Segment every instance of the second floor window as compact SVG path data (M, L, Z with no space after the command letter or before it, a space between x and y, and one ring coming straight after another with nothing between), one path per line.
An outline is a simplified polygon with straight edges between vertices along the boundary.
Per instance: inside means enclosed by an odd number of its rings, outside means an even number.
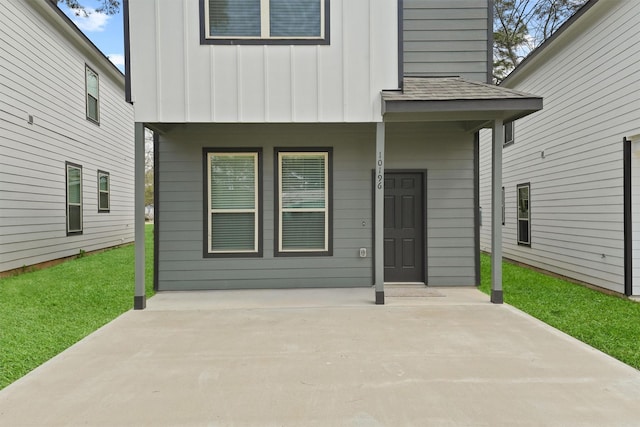
M326 39L326 10L329 0L203 0L205 23L205 40L210 43L234 41L240 43L259 40L263 41L292 40L305 41L319 44Z
M99 123L99 79L98 74L86 65L86 115L87 119L97 123Z

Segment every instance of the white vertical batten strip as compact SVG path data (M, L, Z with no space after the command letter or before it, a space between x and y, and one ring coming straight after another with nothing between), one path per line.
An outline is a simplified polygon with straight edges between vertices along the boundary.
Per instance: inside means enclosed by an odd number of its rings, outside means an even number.
M294 122L296 121L296 113L295 92L295 79L296 77L294 63L295 62L294 57L295 52L292 44L289 48L289 55L290 77L290 92L291 114L291 121Z
M215 101L216 95L215 84L216 80L215 63L215 50L213 46L208 46L208 50L210 59L210 74L209 72L210 78L210 120L214 123L216 120L216 110Z
M270 117L269 104L270 91L269 90L269 73L268 68L269 64L267 47L268 46L264 45L262 50L263 58L263 86L264 90L263 115L265 122L269 122Z
M193 3L190 2L183 2L183 42L182 44L184 48L183 53L184 90L184 111L183 116L185 122L189 122L191 117L190 114L190 95L189 77L190 73L189 71L190 67L189 54L189 40L188 33L191 28L189 21L188 7ZM198 24L193 27L198 29Z
M345 4L350 0L342 1L341 31L342 33L342 50L341 54L342 58L342 74L341 78L342 82L342 121L345 122L347 121L347 109L346 107L348 102L346 93L347 89L347 83L346 79L347 73L347 62L346 49L345 49L347 38L346 34L345 21Z
M241 122L242 120L242 65L240 57L240 50L241 46L237 45L235 50L236 58L236 94L237 100L236 117L236 121Z
M156 122L162 122L162 115L161 104L160 99L162 99L162 75L161 70L162 68L160 63L161 61L161 52L159 40L159 31L160 11L160 7L158 2L154 2L155 21L154 24L154 35L156 55L156 61L155 65L156 73Z
M316 120L318 122L322 122L323 120L322 108L323 102L321 86L322 86L322 81L320 77L321 64L321 57L320 50L319 46L315 46L316 58L316 101L317 105Z

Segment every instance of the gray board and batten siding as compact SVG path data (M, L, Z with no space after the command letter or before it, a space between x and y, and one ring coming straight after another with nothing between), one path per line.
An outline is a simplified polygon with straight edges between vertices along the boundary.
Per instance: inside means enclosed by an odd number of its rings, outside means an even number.
M314 287L367 287L373 284L373 195L372 167L374 163L376 128L374 123L351 124L200 124L178 125L161 134L158 146L158 201L163 210L158 222L158 290L173 290ZM474 214L474 152L473 135L446 124L387 124L387 149L386 168L391 169L427 170L427 243L428 285L475 285ZM263 190L262 223L263 253L261 258L208 258L203 256L204 220L202 149L206 148L261 147L263 156L262 167ZM333 147L333 254L329 256L274 257L274 151L275 147ZM367 257L359 256L359 248L367 249Z
M430 1L412 0L402 0L403 13L402 22L403 53L402 58L404 76L432 76L436 77L457 76L470 80L485 82L490 82L492 60L490 56L492 40L492 16L493 0L434 0Z
M78 254L81 249L88 252L133 241L134 214L133 209L133 146L133 107L124 101L124 77L75 27L54 5L44 1L2 0L0 4L0 119L0 271L7 271ZM82 167L83 234L67 236L66 227L65 177L66 161ZM85 65L99 74L99 125L86 119ZM109 212L98 210L98 170L108 172L111 186Z

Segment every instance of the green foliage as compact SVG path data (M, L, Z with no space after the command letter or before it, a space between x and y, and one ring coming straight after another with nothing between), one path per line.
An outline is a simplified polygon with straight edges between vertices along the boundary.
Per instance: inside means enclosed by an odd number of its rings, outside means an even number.
M548 38L572 15L584 4L587 0L494 0L494 82L499 83L534 49Z
M95 9L96 12L103 13L109 15L113 15L118 13L120 6L120 0L100 0L100 6ZM67 5L70 9L74 10L77 15L87 16L86 8L82 1L83 0L56 0L57 3L63 3Z
M0 279L0 389L11 383L132 307L134 292L134 245L129 245L93 255L88 255L45 269ZM148 297L153 295L153 225L146 225L146 291Z
M635 368L640 369L640 321L640 304L621 297L606 294L522 267L508 263L503 263L503 286L505 302L586 343L610 355ZM481 258L481 290L490 295L491 270L490 256L483 254Z

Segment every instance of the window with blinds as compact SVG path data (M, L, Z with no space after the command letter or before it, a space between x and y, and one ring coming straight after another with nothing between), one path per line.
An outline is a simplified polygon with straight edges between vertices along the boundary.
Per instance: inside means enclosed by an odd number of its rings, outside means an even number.
M89 67L86 66L86 114L86 118L99 124L99 79L98 74Z
M82 201L82 167L68 162L66 164L66 201L67 207L66 211L67 221L67 235L82 233L83 228L82 225L83 210Z
M208 220L208 245L207 252L211 254L259 254L259 152L207 152Z
M99 169L98 174L98 212L110 212L110 176L108 172L100 171Z
M330 156L330 151L304 152L288 152L278 151L278 233L277 250L281 253L328 253L330 249L330 190L329 186Z
M205 27L207 31L205 39L283 39L317 40L325 38L325 3L330 0L204 0Z

